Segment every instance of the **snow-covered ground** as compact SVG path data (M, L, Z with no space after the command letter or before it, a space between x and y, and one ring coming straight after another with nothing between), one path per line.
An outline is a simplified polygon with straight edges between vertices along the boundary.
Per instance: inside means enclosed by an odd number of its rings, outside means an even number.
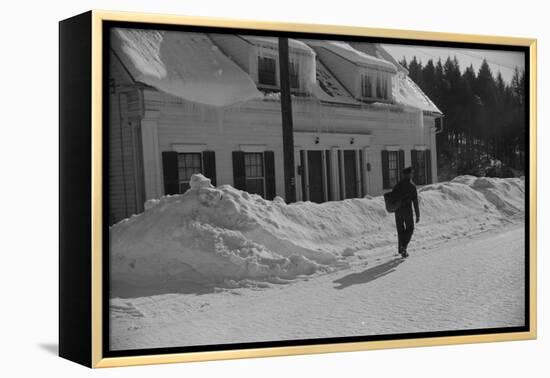
M111 348L116 349L146 348L395 333L524 325L524 181L520 179L493 179L464 176L445 183L429 185L419 189L421 218L410 247L411 258L404 260L395 257L396 234L392 215L385 213L381 197L348 200L321 204L301 203L287 205L280 199L268 201L227 186L212 188L208 180L197 174L188 193L151 202L144 213L119 223L111 228Z

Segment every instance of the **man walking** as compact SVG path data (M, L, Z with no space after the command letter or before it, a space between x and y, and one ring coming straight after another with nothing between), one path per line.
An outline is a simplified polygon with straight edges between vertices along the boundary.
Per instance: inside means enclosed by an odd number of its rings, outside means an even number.
M418 224L420 217L417 192L416 187L412 181L412 167L407 167L402 172L402 179L395 186L392 191L393 197L401 202L395 213L396 226L398 235L398 252L403 257L408 257L407 247L411 239L414 230L414 226L412 206L414 206L414 210L416 215L416 221Z

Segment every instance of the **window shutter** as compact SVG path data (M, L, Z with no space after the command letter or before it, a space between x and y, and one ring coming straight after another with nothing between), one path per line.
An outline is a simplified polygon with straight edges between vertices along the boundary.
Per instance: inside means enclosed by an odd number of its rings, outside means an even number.
M389 180L389 164L388 151L384 150L381 151L382 157L382 173L383 185L383 189L387 189L390 187Z
M164 194L167 195L177 194L180 192L179 187L178 157L178 153L174 151L163 151L162 154L163 167L164 187Z
M419 184L418 167L419 169L418 164L417 155L418 153L422 153L422 151L418 151L413 149L414 150L411 150L411 163L413 170L413 180L415 184Z
M432 179L432 170L431 157L431 153L429 149L425 150L425 156L427 177L426 184L430 184L433 182Z
M404 150L399 150L398 154L399 156L399 164L398 175L399 181L401 180L402 176L402 171L405 167L404 156Z
M216 171L215 152L213 151L203 151L202 155L203 159L203 174L208 178L211 180L212 185L216 186Z
M265 195L267 200L272 200L276 196L275 177L275 173L274 152L272 151L265 151L264 154L265 178L265 183L266 191Z
M233 178L234 182L233 183L235 188L241 190L246 190L246 179L245 172L244 155L244 151L233 151L232 155L233 165Z

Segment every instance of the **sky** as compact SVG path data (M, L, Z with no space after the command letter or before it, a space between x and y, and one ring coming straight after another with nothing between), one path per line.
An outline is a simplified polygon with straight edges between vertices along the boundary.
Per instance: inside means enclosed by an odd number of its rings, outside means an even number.
M478 49L448 48L427 46L415 45L405 45L385 44L381 45L396 59L400 62L404 56L409 63L414 56L425 64L430 59L437 61L440 57L443 63L449 56L456 56L462 71L472 64L477 73L484 58L486 59L494 76L500 71L505 82L510 83L513 76L515 67L524 70L524 53L515 51L484 50Z

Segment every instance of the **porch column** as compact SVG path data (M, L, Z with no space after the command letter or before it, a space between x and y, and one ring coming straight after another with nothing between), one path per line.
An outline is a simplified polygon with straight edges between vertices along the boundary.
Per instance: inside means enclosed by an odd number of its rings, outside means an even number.
M322 170L322 175L323 193L324 193L323 197L323 201L325 201L325 202L329 200L328 195L328 184L326 155L324 150L321 150L321 158L322 164L321 162Z
M357 190L356 194L359 198L364 196L363 179L363 173L361 170L360 151L361 150L357 149L353 152L355 152L355 156L356 178L356 184Z
M332 196L331 200L340 200L340 179L338 159L338 148L333 146L330 150L330 154L331 158L330 158L332 178L331 183L331 192Z
M339 162L338 166L339 170L340 184L340 199L342 200L346 198L346 185L345 170L344 153L344 149L343 151L342 149L338 151Z
M368 164L370 161L369 156L370 148L368 147L364 147L363 150L363 159L362 163L363 167L362 177L363 183L363 191L362 196L364 196L371 193L370 182L370 173L368 169Z

